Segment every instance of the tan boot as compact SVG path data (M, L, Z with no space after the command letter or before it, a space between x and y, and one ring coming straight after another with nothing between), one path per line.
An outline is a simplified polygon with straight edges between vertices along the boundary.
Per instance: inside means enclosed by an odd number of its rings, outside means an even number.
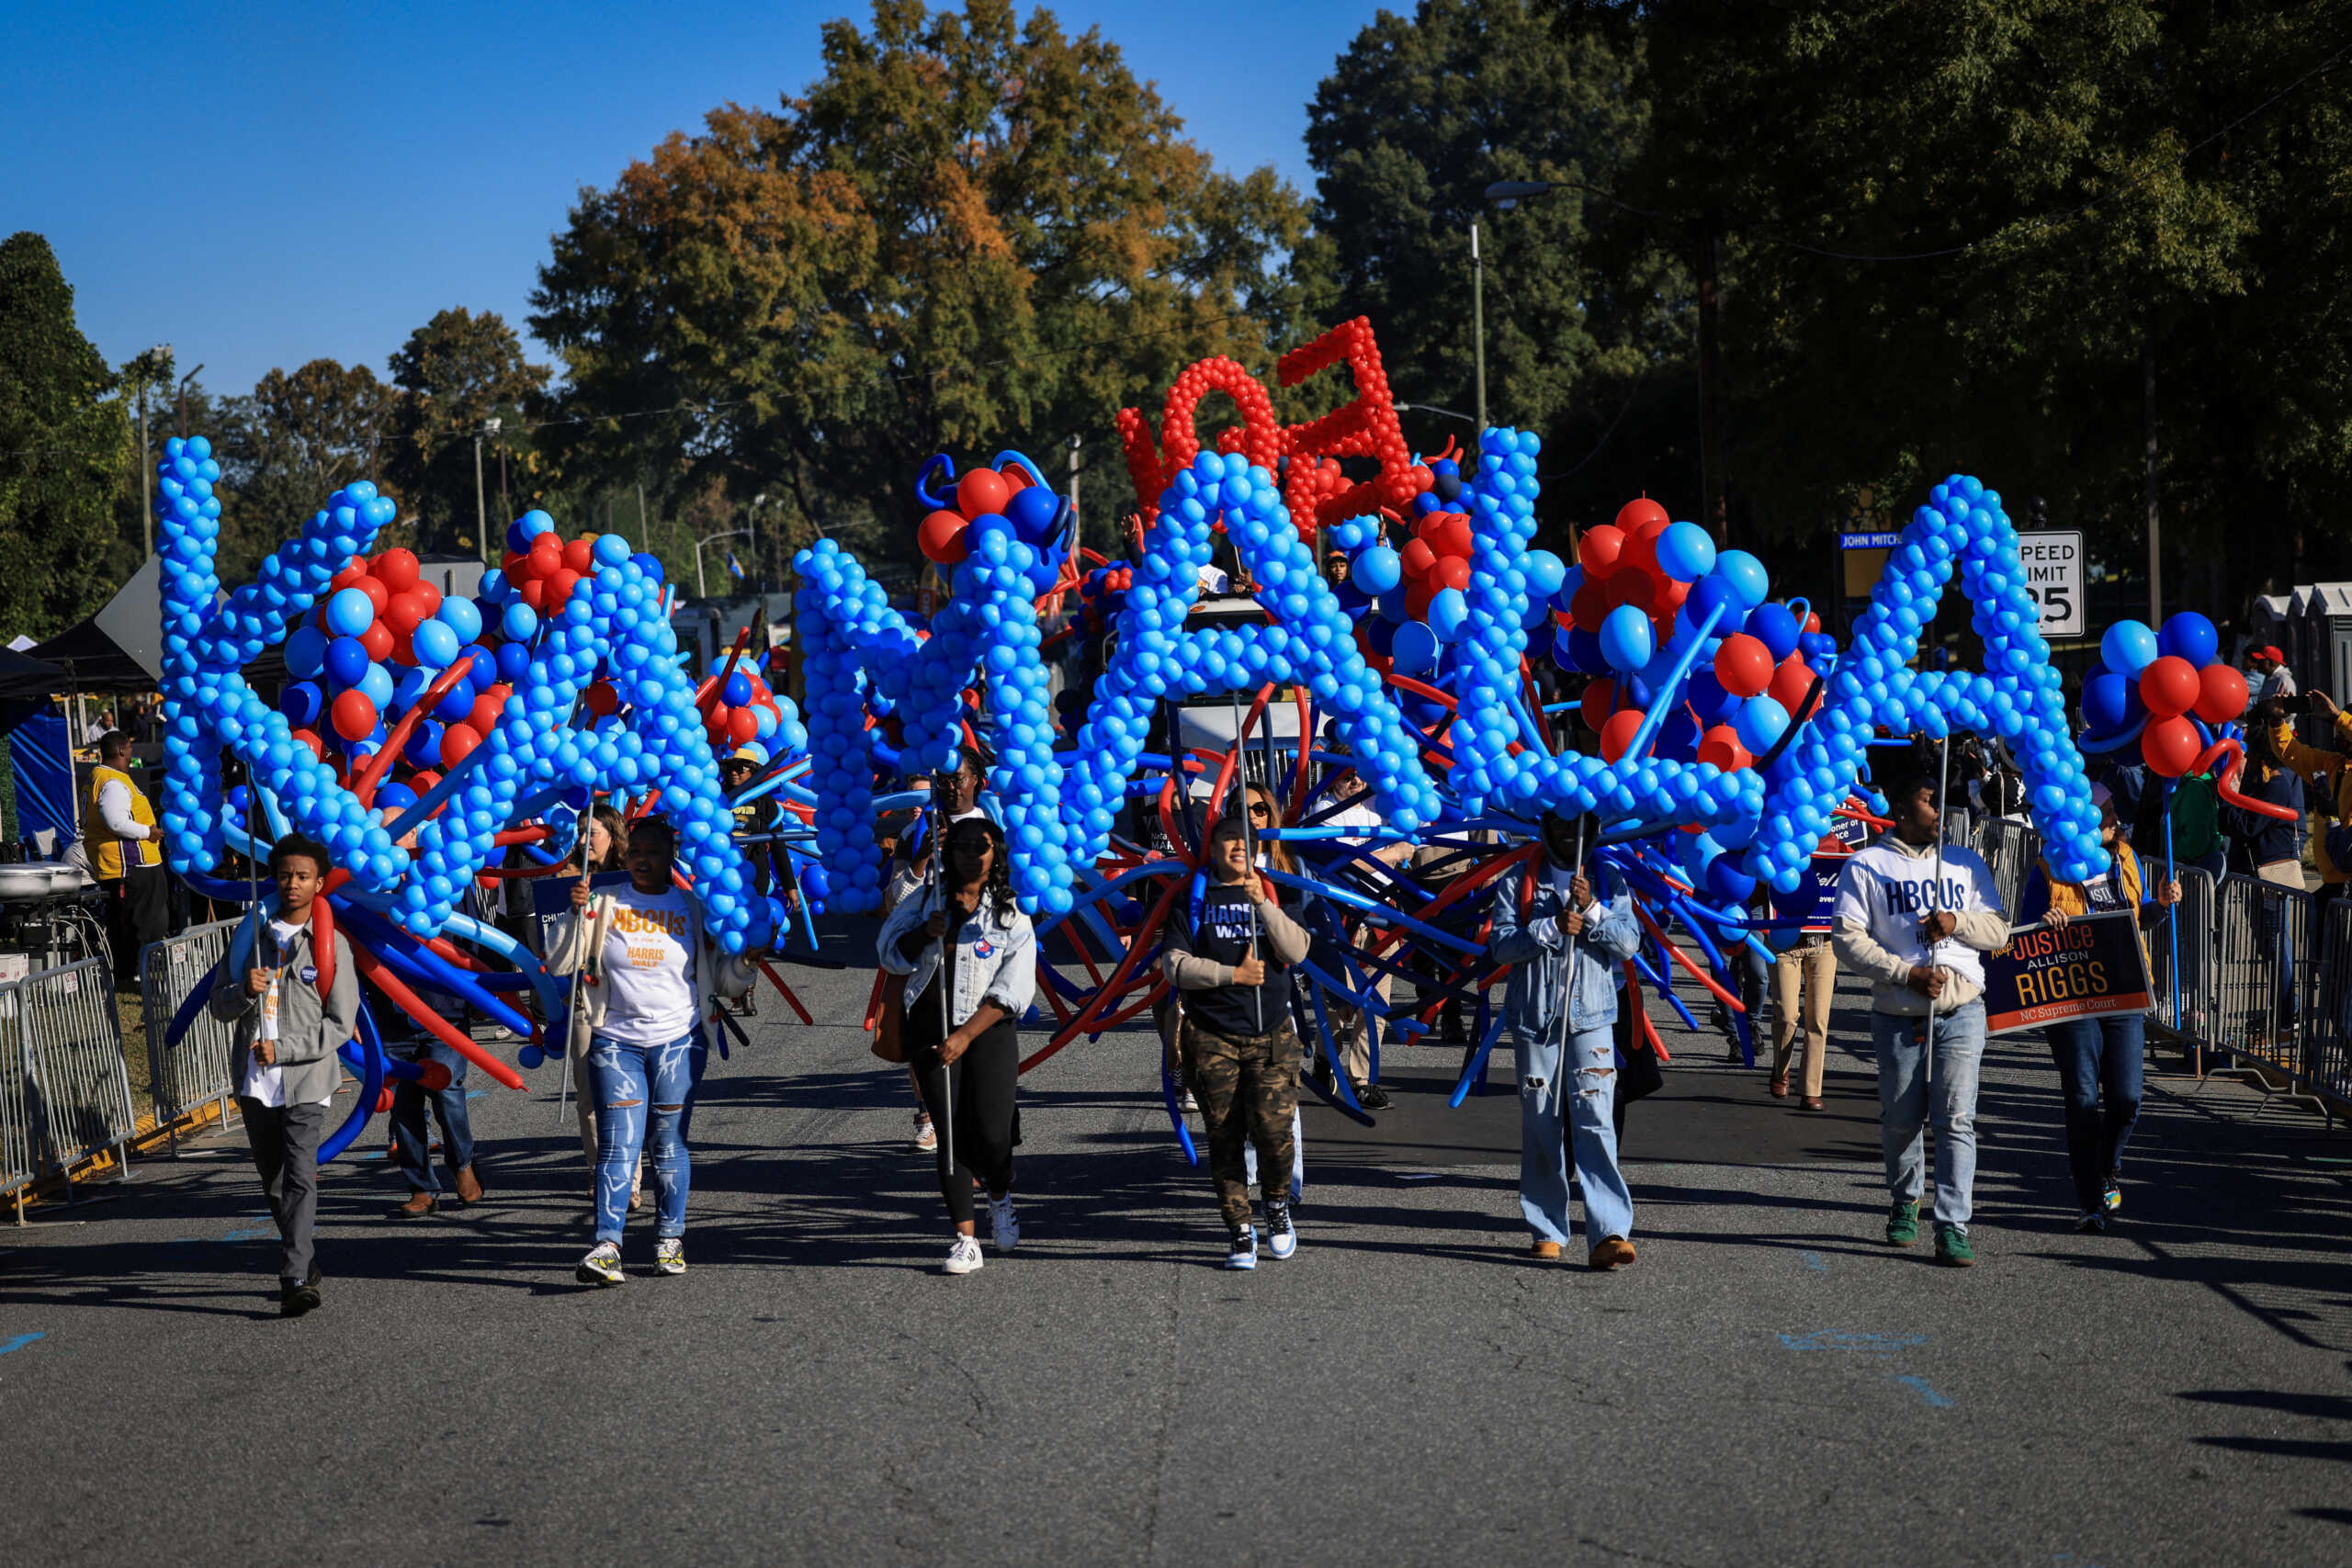
M1595 1271L1610 1271L1636 1261L1637 1254L1633 1245L1623 1236L1611 1236L1593 1248L1589 1259L1589 1267Z
M484 1189L469 1163L457 1171L455 1178L456 1195L460 1204L470 1205L480 1201L484 1195Z

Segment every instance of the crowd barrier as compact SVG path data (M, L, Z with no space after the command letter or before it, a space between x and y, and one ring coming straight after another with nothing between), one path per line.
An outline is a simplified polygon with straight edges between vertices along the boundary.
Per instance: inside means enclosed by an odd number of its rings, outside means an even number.
M226 920L191 927L177 936L147 945L141 952L141 982L155 1122L159 1126L171 1127L209 1102L220 1102L224 1122L227 1102L234 1089L230 1071L233 1028L202 1010L176 1045L166 1044L170 1024L191 993L208 981L214 967L225 955L237 921Z
M23 1142L27 1180L47 1171L68 1177L80 1162L109 1149L127 1169L128 1145L139 1131L107 961L94 957L0 986L0 1055L15 1071L15 1084L0 1094L0 1115L10 1117L11 1128L0 1140Z

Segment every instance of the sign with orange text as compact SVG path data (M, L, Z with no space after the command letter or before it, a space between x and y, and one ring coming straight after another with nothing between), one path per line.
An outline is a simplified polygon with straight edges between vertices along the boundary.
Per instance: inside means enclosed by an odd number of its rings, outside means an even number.
M1986 959L1985 1009L1987 1035L2034 1028L2073 1018L2146 1010L2154 1004L2135 913L2124 911L2074 919L2062 926L2039 924L2014 931L2008 947Z

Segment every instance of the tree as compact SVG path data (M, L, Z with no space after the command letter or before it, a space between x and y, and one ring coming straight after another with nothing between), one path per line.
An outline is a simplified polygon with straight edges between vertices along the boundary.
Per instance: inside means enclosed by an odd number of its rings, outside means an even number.
M1097 29L1070 39L1044 9L1021 21L1006 0L971 0L963 12L929 13L917 0L876 0L870 32L841 20L823 29L824 76L773 110L730 104L709 113L700 136L674 135L606 190L584 190L541 274L530 326L564 358L566 423L539 433L567 477L598 475L616 485L650 471L687 491L717 479L739 502L766 491L779 525L759 542L772 578L797 542L872 521L889 554L912 558L915 475L935 450L969 461L1026 440L1046 450L1074 431L1108 442L1115 410L1158 392L1189 361L1218 352L1265 365L1290 307L1280 258L1304 234L1304 204L1266 169L1238 179L1220 173Z
M441 311L412 334L389 363L394 385L401 390L386 466L389 477L404 497L403 519L414 525L423 548L476 552L477 502L474 438L492 417L500 420L501 429L487 448L491 524L490 559L499 558L506 520L498 516L496 462L530 446L525 421L545 391L549 370L526 363L518 336L498 313L454 308Z
M346 366L321 357L289 373L276 367L266 373L250 396L227 400L215 440L221 455L229 499L224 504L220 571L225 582L249 581L265 555L293 536L339 487L358 478L378 479L393 435L399 394L363 365ZM379 536L378 548L405 541L389 530ZM386 483L386 491L399 497L398 488Z
M1400 400L1471 412L1476 403L1470 225L1481 225L1489 421L1538 430L1559 447L1589 451L1662 367L1668 382L1682 376L1690 336L1688 281L1668 247L1605 198L1623 165L1643 150L1648 107L1632 90L1639 37L1525 0L1422 0L1409 17L1383 10L1343 50L1311 102L1306 152L1317 172L1316 243L1299 253L1315 313L1327 320L1370 315ZM1552 181L1557 188L1507 212L1485 203L1483 191L1496 180ZM1605 485L1582 497L1576 512L1606 517L1623 498ZM1619 449L1657 458L1663 434L1653 425ZM1422 417L1413 423L1425 432L1449 431L1469 445L1473 432ZM1543 468L1555 472L1570 462L1547 450Z
M119 404L107 398L115 379L103 358L75 325L72 292L45 238L24 231L0 243L0 631L44 638L98 609L135 565L135 544L125 543L113 505L130 448Z

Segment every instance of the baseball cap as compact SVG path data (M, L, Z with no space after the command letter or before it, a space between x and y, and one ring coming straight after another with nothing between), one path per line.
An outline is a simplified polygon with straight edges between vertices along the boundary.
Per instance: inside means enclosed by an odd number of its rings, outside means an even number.
M730 754L728 760L744 761L755 766L764 766L770 760L768 753L764 748L754 741L740 747Z
M2275 646L2267 645L2255 650L2256 657L2277 663L2283 663L2283 652Z

